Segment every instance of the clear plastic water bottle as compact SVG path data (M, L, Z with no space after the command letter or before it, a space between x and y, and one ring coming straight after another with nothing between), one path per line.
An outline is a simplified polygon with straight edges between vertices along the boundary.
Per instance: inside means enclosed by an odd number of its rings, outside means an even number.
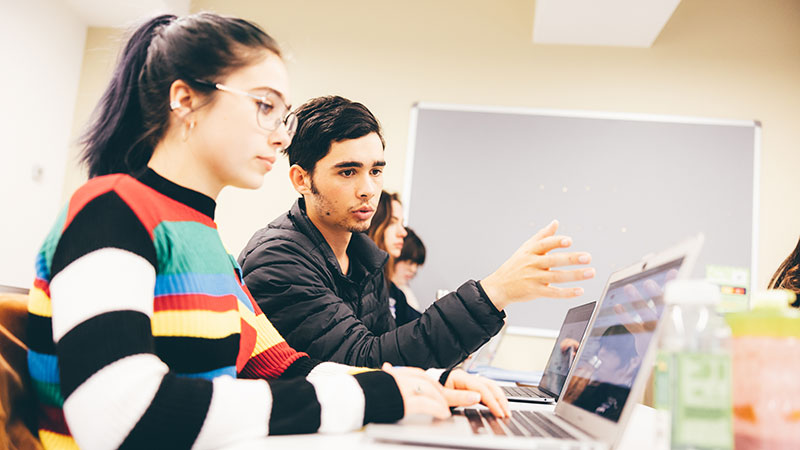
M655 407L666 411L670 419L670 440L672 449L733 449L731 366L731 331L725 321L716 311L716 306L720 301L720 292L716 285L700 280L677 280L667 284L663 298L667 306L659 342L659 352L655 367Z

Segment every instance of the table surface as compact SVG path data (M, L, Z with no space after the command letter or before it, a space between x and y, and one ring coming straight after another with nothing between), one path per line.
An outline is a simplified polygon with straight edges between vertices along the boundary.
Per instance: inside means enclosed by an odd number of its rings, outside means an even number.
M362 429L354 432L339 434L318 434L264 437L259 439L238 444L229 448L238 449L307 449L311 450L346 449L350 450L369 449L398 449L424 448L429 450L433 447L377 442L366 436ZM638 450L644 448L655 450L668 448L663 436L664 430L659 427L656 418L656 412L651 408L638 403L629 421L618 450ZM512 402L512 409L522 409L546 411L552 411L555 406Z

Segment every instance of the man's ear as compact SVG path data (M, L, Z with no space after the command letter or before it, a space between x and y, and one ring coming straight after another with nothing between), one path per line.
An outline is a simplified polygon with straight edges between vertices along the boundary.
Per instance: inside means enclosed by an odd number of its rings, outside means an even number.
M290 167L289 174L290 179L296 191L304 196L312 194L311 189L311 174L297 164L295 164Z

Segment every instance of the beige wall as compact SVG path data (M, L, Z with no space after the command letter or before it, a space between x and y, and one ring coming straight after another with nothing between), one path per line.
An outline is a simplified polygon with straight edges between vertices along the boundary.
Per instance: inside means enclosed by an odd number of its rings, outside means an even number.
M763 124L760 199L759 284L764 285L772 271L792 249L800 231L800 209L795 198L800 189L800 127L795 124L800 114L800 0L684 0L651 49L636 49L535 45L531 43L534 2L519 0L454 0L387 2L360 0L277 2L239 0L200 0L193 2L193 11L208 10L253 19L282 42L289 59L295 105L317 95L340 94L367 104L384 125L387 141L386 188L401 192L410 107L416 101L505 106L594 110L760 120ZM286 210L295 197L287 180L288 166L283 158L258 191L225 190L220 198L218 221L225 244L236 254L256 228ZM90 30L85 58L81 100L94 104L102 88L95 81L108 73L108 52L97 51L108 31ZM81 103L76 114L79 121L87 106ZM65 197L77 185L66 186Z
M86 173L79 164L80 148L78 142L90 119L94 108L100 99L113 71L120 47L123 41L125 33L119 29L90 27L87 32L76 106L72 128L72 135L64 180L64 186L62 199L65 203L74 191L86 181Z

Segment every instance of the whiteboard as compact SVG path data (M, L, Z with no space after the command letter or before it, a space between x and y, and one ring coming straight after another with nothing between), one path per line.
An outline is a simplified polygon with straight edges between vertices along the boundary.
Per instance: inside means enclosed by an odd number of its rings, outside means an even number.
M608 276L615 270L634 263L647 254L664 249L700 231L707 237L693 276L704 277L706 264L749 267L752 281L756 272L760 126L759 122L686 117L417 103L412 109L403 198L408 225L418 233L427 248L427 259L411 285L423 308L431 304L438 289L452 290L468 279L481 279L495 270L529 237L556 217L561 222L559 232L573 237L575 250L591 252L597 273L593 280L576 284L585 288L585 295L576 299L539 299L507 308L510 325L558 329L569 307L599 299Z

